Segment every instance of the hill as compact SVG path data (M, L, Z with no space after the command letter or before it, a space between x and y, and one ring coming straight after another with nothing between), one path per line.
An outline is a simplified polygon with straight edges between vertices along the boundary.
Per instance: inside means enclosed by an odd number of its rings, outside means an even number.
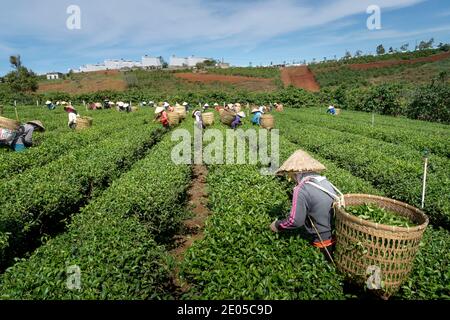
M431 79L438 77L441 72L445 72L449 70L450 62L450 52L442 52L434 50L429 50L429 52L421 53L412 52L408 54L387 55L379 56L377 61L372 57L365 60L360 58L347 61L331 62L311 65L310 68L321 87L334 87L343 85L358 86L368 86L374 84L393 82L401 82L411 84L420 84L429 83Z

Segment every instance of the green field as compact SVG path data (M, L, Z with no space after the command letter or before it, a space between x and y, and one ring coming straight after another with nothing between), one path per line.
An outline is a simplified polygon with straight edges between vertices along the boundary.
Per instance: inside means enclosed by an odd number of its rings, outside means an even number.
M195 241L180 261L173 257L174 238L182 232L183 220L192 216L188 193L193 177L193 166L175 164L171 161L171 150L178 142L171 139L171 131L161 130L160 125L152 122L154 114L151 108L141 108L138 112L126 114L110 110L88 111L79 108L80 113L95 118L93 127L80 133L67 129L67 114L59 109L52 112L43 107L21 106L18 110L21 121L40 119L47 128L47 132L34 134L35 146L19 154L0 148L0 190L3 196L0 201L0 299L290 299L358 299L367 297L367 293L347 287L343 277L299 232L272 234L267 226L275 219L284 217L290 209L290 195L293 185L284 178L260 175L260 164L232 165L207 165L207 205L211 213L206 222L203 238ZM423 158L422 151L426 148L431 151L425 210L431 221L423 239L410 276L393 299L450 299L450 160L449 129L448 125L377 115L373 127L371 114L346 110L340 117L327 116L321 108L288 109L274 115L279 133L281 162L299 148L306 150L327 167L325 174L343 193L366 193L386 196L420 207ZM66 288L67 268L74 265L80 267L82 286L79 291ZM175 270L179 270L180 282L188 284L188 289L181 292L174 283ZM178 127L193 132L193 119L189 117ZM219 122L217 113L215 128L223 131L227 128ZM6 107L5 116L15 117L13 108ZM247 117L243 129L252 128Z

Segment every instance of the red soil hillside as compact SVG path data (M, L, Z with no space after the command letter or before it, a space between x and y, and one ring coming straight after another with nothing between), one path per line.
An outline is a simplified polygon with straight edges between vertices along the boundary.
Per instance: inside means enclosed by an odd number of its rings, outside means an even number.
M317 83L313 74L309 68L305 66L299 67L291 67L283 68L281 72L281 78L283 82L286 86L290 85L310 91L316 92L320 90L319 84Z

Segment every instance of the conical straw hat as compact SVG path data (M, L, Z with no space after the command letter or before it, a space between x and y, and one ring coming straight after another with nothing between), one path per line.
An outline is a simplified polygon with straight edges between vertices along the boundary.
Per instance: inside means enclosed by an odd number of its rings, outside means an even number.
M314 172L319 172L323 171L327 168L319 162L313 158L306 152L302 150L297 150L294 154L290 156L276 172L277 175L281 175L291 173Z
M33 120L33 121L26 122L29 124L33 124L40 128L40 130L45 131L45 127L43 125L41 121L37 120Z

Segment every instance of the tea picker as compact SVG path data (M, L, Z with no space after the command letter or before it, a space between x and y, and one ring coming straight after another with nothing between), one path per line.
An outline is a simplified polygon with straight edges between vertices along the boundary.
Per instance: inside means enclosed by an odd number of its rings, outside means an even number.
M245 113L242 111L236 114L234 119L231 124L231 128L234 129L238 128L236 127L243 124L242 123L241 119L246 117Z
M312 245L320 249L332 263L332 252L335 240L332 234L333 202L342 200L340 199L341 192L325 177L319 174L327 168L320 163L303 150L298 150L277 170L276 175L287 175L295 180L297 184L293 191L292 207L288 217L281 220L275 220L270 227L273 232L280 232L288 230L292 230L304 227L313 239Z
M26 123L15 128L11 127L7 128L0 128L0 145L10 146L12 150L18 152L26 150L26 148L31 147L33 143L33 139L32 138L34 131L45 131L45 128L40 120L34 120ZM4 127L1 124L0 127Z
M328 107L327 113L328 115L328 113L332 115L336 115L336 111L335 107L331 105L331 106Z
M195 119L195 123L198 129L204 129L205 127L203 123L202 116L202 114L200 110L197 109L193 111L192 115Z
M255 108L250 112L253 114L252 121L251 119L252 124L257 125L261 125L261 119L262 113L259 108Z
M65 106L64 109L68 114L68 124L69 128L74 129L76 128L77 124L77 119L79 116L77 111L73 106L69 105L70 106Z
M55 110L56 106L50 101L48 101L50 100L46 101L46 103L45 103L48 109L51 110Z
M156 116L154 120L155 122L158 121L162 124L164 128L168 128L169 126L169 122L167 114L164 107L157 107L155 111Z

